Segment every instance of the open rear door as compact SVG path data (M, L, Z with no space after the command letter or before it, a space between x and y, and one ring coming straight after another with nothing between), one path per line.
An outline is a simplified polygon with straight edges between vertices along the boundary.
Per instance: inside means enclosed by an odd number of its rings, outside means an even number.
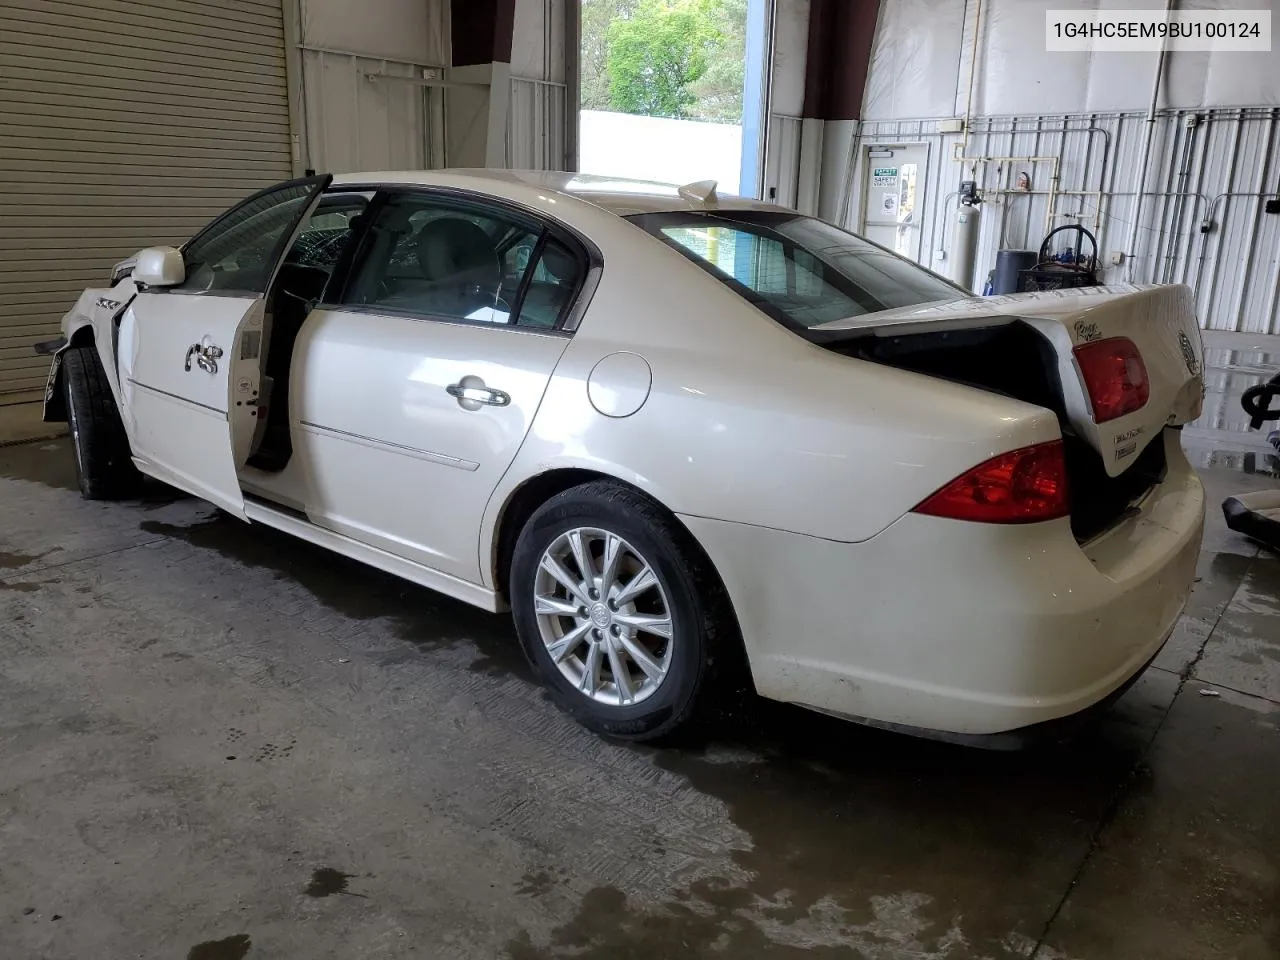
M292 181L253 196L214 222L183 249L186 278L177 288L142 290L122 319L119 343L122 413L136 462L142 471L206 500L242 518L246 517L237 472L249 455L257 421L266 297L282 259L331 178L327 176Z

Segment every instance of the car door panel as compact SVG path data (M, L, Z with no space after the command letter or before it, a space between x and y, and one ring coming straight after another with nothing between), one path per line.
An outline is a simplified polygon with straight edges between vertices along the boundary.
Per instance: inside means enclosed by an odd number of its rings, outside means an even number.
M481 582L478 535L486 503L528 432L554 369L568 342L567 337L504 326L444 322L342 309L321 309L311 314L299 338L290 401L294 413L295 455L305 459L310 495L306 510L312 521L472 583ZM458 385L501 392L509 401L501 404L475 402Z
M142 293L136 298L122 320L118 352L123 418L134 454L145 471L240 516L243 505L237 480L233 436L243 448L253 435L257 379L256 352L240 364L240 331L262 328L261 299L249 297L189 297L159 293ZM241 383L240 406L231 405L232 383Z
M123 421L139 468L244 518L243 500L237 472L249 454L257 427L261 351L267 291L289 241L331 178L319 177L291 183L254 196L214 223L186 249L201 243L207 236L205 259L183 252L188 268L188 287L197 275L200 289L142 290L123 314L117 345ZM259 251L255 224L268 221L273 253ZM246 263L242 248L254 259L240 274L223 272L223 257L238 265ZM234 289L238 275L256 277L248 290ZM219 288L219 281L230 277L228 289ZM237 211L246 211L250 217L236 220ZM223 235L230 238L220 250Z

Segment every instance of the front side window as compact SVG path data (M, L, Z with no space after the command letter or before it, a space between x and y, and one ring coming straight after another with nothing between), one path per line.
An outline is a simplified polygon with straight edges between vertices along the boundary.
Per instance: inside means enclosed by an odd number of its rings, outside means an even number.
M314 181L290 184L255 196L222 216L186 245L182 251L187 274L184 283L171 289L189 293L261 294L265 292L281 250L313 195L316 185Z
M829 323L889 309L939 301L952 301L969 296L968 292L909 261L822 221L785 211L734 210L711 213L688 212L638 215L628 219L694 261L781 323L802 334Z
M353 221L367 207L368 199L360 194L330 194L321 198L316 208L303 224L285 259L284 263L332 271L353 232Z
M359 259L342 303L438 318L497 324L555 328L571 301L584 273L579 258L540 225L507 213L434 197L408 194L390 197L378 210L363 242Z
M299 229L297 235L284 258L275 282L275 308L278 315L289 316L292 310L296 314L298 326L318 301L324 298L340 259L357 232L358 218L365 210L369 201L365 195L340 193L324 195Z

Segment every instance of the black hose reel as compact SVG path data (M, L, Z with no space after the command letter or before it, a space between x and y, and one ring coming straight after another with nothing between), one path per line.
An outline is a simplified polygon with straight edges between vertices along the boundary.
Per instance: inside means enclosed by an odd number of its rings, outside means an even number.
M1018 288L1020 292L1064 289L1097 285L1098 248L1096 239L1090 231L1078 224L1068 224L1051 230L1043 240L1035 266L1020 271ZM1056 235L1065 232L1073 232L1079 235L1075 244L1059 254L1051 254L1051 242ZM1084 240L1089 242L1090 253L1086 256L1084 252Z
M1259 429L1265 421L1280 420L1280 410L1270 410L1271 402L1275 397L1280 396L1280 374L1276 374L1269 382L1246 389L1241 396L1241 406L1250 417L1250 429Z

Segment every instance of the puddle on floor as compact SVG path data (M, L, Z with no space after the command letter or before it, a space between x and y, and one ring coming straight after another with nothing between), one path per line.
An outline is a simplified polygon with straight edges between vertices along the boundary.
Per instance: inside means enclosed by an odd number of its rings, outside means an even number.
M532 682L532 675L517 640L509 614L493 615L261 524L248 525L222 514L186 526L146 519L139 526L144 532L181 539L201 549L209 549L246 566L272 570L279 578L296 580L320 602L339 615L357 620L385 618L398 636L422 650L441 649L467 644L476 648L478 654L471 669L493 675L509 675ZM382 655L386 665L416 654L410 649L403 654L391 652Z

